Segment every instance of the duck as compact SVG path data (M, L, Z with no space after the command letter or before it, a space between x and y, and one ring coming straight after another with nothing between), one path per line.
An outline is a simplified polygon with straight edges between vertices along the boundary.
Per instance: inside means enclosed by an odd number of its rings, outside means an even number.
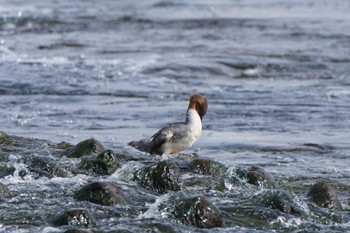
M199 138L202 132L202 122L203 118L206 113L208 108L208 104L207 99L203 96L199 94L193 94L190 98L188 107L186 113L186 117L185 122L173 123L161 129L152 136L148 138L143 139L136 141L132 141L128 143L128 145L137 149L140 151L148 153L152 155L166 155L177 154L184 150L185 150L192 146Z

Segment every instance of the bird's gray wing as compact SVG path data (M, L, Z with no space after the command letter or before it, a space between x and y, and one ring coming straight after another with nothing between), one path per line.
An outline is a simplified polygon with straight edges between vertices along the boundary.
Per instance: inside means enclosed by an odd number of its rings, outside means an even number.
M171 129L171 127L166 127L160 130L150 138L150 140L152 143L152 145L150 151L151 154L159 154L159 155L163 154L162 147L163 144L171 140L171 139L174 135L174 133Z
M132 146L139 150L153 154L163 155L162 146L163 144L179 136L179 132L177 131L181 131L182 127L183 127L184 123L175 123L170 125L159 130L159 131L149 138L136 141L129 142L128 145Z

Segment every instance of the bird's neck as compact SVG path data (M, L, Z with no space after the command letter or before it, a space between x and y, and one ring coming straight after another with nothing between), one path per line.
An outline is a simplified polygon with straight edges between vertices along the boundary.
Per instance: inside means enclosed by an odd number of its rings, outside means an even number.
M200 117L198 113L195 109L190 108L187 110L186 117L186 124L195 125L197 125L201 127L202 126L202 122Z

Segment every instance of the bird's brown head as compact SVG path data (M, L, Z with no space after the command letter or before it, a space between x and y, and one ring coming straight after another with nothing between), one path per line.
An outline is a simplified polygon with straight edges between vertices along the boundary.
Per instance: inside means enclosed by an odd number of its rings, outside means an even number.
M197 111L201 119L202 119L205 114L206 114L208 107L207 99L204 97L198 94L195 94L191 96L189 104L189 108L194 109Z

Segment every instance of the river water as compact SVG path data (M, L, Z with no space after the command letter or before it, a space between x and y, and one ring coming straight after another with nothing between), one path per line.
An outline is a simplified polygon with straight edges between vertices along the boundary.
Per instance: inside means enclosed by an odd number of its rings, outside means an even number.
M207 97L210 106L203 122L203 135L186 153L197 152L200 156L212 158L228 166L261 166L281 181L289 179L302 179L308 184L323 178L340 187L350 185L350 2L340 0L326 1L299 0L235 1L224 0L214 1L85 1L81 0L61 1L46 1L0 0L0 129L10 135L39 138L55 142L66 141L74 144L87 138L96 138L110 149L139 153L126 145L129 141L152 135L157 129L169 123L183 120L191 93L201 93ZM288 222L275 226L257 228L231 224L226 231L264 232L277 230L303 232L313 223L292 224ZM91 178L77 177L71 179L31 181L31 185L38 186L50 193L50 187L62 182L68 184ZM39 220L22 228L21 232L55 232L59 230ZM325 231L350 232L349 222L315 224ZM28 186L17 177L4 177L1 181L17 192L23 191ZM344 189L337 192L349 218L349 192ZM17 221L5 221L7 232L14 232L22 227ZM181 228L181 231L196 232L196 228ZM107 221L114 230L112 221Z

